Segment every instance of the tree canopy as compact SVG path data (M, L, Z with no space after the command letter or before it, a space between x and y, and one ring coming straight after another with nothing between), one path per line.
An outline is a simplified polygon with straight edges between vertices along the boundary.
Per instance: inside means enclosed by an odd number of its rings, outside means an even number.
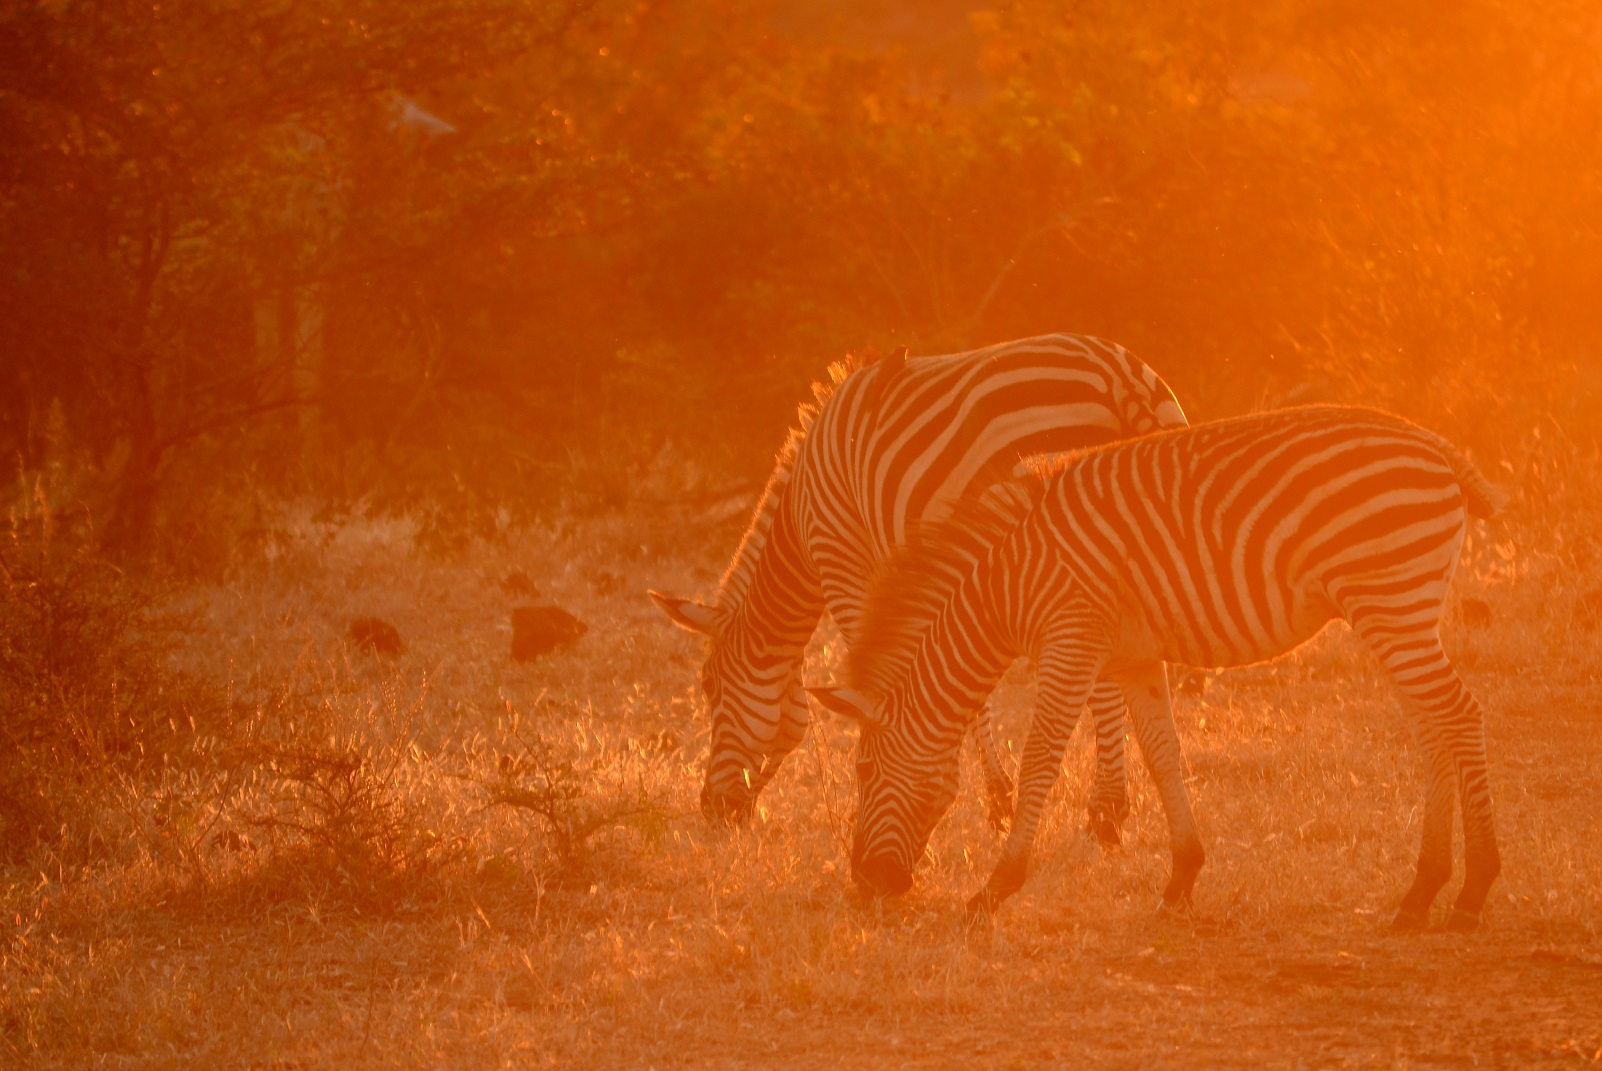
M1602 22L1593 5L1557 0L1416 4L1071 3L818 5L780 0L427 0L423 3L4 0L0 13L0 441L17 471L69 465L108 545L135 555L216 522L217 502L298 493L405 508L428 503L471 526L504 511L535 513L565 496L616 497L663 446L750 477L763 470L807 381L846 350L901 345L936 353L1051 329L1097 333L1130 345L1175 384L1195 417L1300 399L1366 401L1416 416L1491 448L1539 417L1594 437L1602 260Z

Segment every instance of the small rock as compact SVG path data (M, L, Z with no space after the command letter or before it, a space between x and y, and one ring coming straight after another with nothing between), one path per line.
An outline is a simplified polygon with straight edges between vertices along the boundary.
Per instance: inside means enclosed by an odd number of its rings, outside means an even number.
M214 843L231 852L240 853L252 851L254 846L250 838L246 835L230 829L219 833L214 839Z
M351 622L347 635L348 640L353 647L381 655L397 655L405 651L405 646L396 628L384 620L374 617L360 617Z
M604 596L614 594L622 589L626 583L624 577L612 572L604 570L596 570L587 576L597 593Z
M506 1006L517 1011L531 1011L539 1007L545 998L545 990L529 976L520 974L509 978L502 987L501 996Z
M480 860L476 868L478 878L488 884L507 886L516 885L523 875L522 870L515 859L503 854L499 854Z
M527 573L521 570L514 570L501 579L499 586L508 594L516 597L532 599L538 598L542 594Z
M554 606L517 607L512 610L512 657L519 661L529 661L547 653L568 648L587 632L587 625L555 605Z
M1488 627L1492 623L1493 613L1490 604L1484 600L1471 597L1464 597L1459 604L1459 615L1461 620L1466 627L1479 629Z

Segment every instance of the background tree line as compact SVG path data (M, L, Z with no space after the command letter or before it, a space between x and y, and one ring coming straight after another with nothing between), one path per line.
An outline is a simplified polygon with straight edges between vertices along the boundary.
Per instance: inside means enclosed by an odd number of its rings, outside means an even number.
M760 476L807 381L846 350L906 344L933 353L1054 329L1096 333L1127 343L1169 378L1197 418L1292 400L1362 400L1421 418L1495 456L1539 426L1591 443L1602 362L1602 15L1583 0L1351 3L1046 2L829 4L784 0L252 0L0 0L0 444L19 489L44 472L110 551L204 567L272 501L288 496L424 513L457 533L570 503L617 504L664 448L740 479Z

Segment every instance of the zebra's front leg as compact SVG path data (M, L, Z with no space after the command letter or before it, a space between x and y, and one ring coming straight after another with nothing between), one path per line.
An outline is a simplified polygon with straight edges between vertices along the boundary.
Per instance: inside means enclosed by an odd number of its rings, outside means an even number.
M1091 693L1089 705L1096 736L1096 764L1093 786L1087 805L1088 828L1104 847L1117 847L1121 842L1121 827L1129 813L1127 786L1125 744L1125 696L1115 681L1099 681Z
M1164 910L1189 911L1194 882L1206 859L1183 778L1181 750L1174 723L1165 665L1153 661L1119 673L1116 678L1128 703L1143 759L1161 798L1169 826L1172 857L1172 875L1162 897Z
M1081 708L1085 705L1106 651L1080 640L1046 648L1039 659L1039 700L1020 764L1018 806L1001 857L984 889L969 901L968 910L992 913L1025 882L1045 802L1059 775L1063 757Z
M1095 768L1093 785L1087 805L1087 827L1106 848L1121 845L1121 827L1129 812L1126 775L1124 697L1116 683L1106 681L1096 684L1088 704L1095 728ZM1015 784L1006 769L995 741L993 712L987 701L978 714L971 730L985 781L989 823L998 833L1007 834L1015 811Z
M994 719L990 704L987 700L981 707L973 722L970 732L979 753L981 767L985 782L989 824L999 833L1005 834L1008 830L1015 811L1015 787L1000 758L994 736Z

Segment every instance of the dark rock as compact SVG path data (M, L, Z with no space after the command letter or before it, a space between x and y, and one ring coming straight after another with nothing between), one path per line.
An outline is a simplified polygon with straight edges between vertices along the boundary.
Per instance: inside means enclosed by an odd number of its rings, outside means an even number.
M519 661L529 661L547 653L570 647L587 632L587 625L556 606L515 607L512 612L512 657Z
M348 642L354 647L381 655L397 655L405 651L405 646L396 628L384 620L374 617L363 617L352 620L347 635Z
M525 571L515 570L503 577L499 584L502 590L515 597L534 599L540 597L541 592Z
M1471 597L1464 597L1459 604L1459 615L1462 622L1468 628L1486 628L1491 624L1494 616L1490 605L1484 600Z

